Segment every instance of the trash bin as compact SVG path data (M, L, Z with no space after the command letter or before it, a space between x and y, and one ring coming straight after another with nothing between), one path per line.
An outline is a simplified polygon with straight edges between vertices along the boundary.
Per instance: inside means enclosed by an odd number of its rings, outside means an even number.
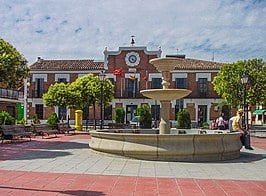
M76 110L75 113L75 127L77 131L81 131L82 129L82 121L83 111L81 110Z

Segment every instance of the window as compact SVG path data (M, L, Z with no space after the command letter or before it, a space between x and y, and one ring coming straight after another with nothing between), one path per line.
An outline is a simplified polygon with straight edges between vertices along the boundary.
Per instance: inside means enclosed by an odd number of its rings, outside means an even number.
M67 120L67 108L64 106L65 107L61 106L58 108L59 118L61 120Z
M152 84L151 88L154 89L161 89L162 88L162 84L160 83L162 83L162 79L160 78L152 78Z
M198 88L199 96L202 97L206 97L207 95L207 89L208 91L207 86L207 78L198 78Z
M67 78L58 78L58 81L56 82L61 83L65 83L66 85L67 81Z
M179 89L186 89L187 87L187 78L176 78L176 88Z
M160 107L159 103L157 106L157 101L155 101L155 105L151 105L151 111L152 119L153 119L155 123L154 126L157 127L158 127L158 123L160 120Z
M104 120L112 120L112 105L105 107L104 110Z
M7 106L6 108L8 113L13 117L16 118L16 110L14 106Z
M43 104L36 104L35 107L35 113L37 114L38 118L38 119L42 120L43 118Z
M184 108L184 99L178 99L176 100L175 111L175 118L177 118L177 116L178 112Z
M34 95L36 95L33 97L40 98L41 98L44 92L44 78L36 78L35 85L35 89L34 93L35 91Z
M137 79L132 79L134 80L127 78L126 81L127 86L125 87L127 87L126 90L126 95L129 99L130 98L136 97L137 87Z

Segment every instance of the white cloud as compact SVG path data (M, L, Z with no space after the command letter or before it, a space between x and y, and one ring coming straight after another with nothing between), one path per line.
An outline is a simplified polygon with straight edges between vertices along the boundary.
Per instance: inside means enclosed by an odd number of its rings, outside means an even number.
M35 61L37 56L41 56L46 59L103 59L103 51L106 45L110 50L117 50L119 46L130 46L130 35L135 35L136 45L147 46L151 50L156 50L161 45L164 54L175 54L177 49L191 58L210 60L214 51L217 61L230 62L242 59L259 57L265 59L266 55L265 45L266 11L266 1L248 0L243 1L225 0L220 1L212 0L192 0L188 1L176 0L142 0L128 1L114 0L110 1L100 0L0 0L1 5L0 10L0 36L19 50L31 63Z

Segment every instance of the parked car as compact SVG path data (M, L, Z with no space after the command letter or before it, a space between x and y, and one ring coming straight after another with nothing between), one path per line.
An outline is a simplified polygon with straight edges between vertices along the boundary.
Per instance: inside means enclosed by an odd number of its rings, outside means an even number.
M135 118L134 116L130 122L129 120L130 124L131 125L132 125L136 127L139 127L140 116L135 116Z

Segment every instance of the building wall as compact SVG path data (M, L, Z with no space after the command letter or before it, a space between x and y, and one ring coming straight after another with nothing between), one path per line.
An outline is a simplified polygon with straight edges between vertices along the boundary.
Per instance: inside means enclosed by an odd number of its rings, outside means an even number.
M150 105L154 105L154 100L148 99L137 93L136 98L130 98L126 97L125 90L126 85L125 82L130 75L134 75L138 81L139 90L149 89L153 86L151 80L152 76L159 76L160 74L153 65L149 63L149 60L160 56L161 51L149 51L144 47L123 47L116 51L104 51L105 57L105 73L109 78L113 78L115 82L115 98L112 102L112 114L114 117L114 111L116 107L124 107L125 110L132 105L137 105L139 108L141 104L146 103ZM219 116L219 112L214 105L219 103L220 99L216 92L214 90L211 82L220 69L184 69L174 70L172 74L177 74L181 73L187 75L187 89L192 90L191 94L184 98L184 108L188 110L194 124L198 122L199 106L206 106L207 110L206 122L209 122ZM39 71L32 69L31 76L42 73L47 75L47 80L44 86L44 90L48 90L49 86L55 82L55 74L61 73L62 74L69 74L70 82L72 82L80 76L80 74L85 74L90 72L86 70L82 73L77 70L69 71L65 72L61 70L51 72L43 70ZM35 83L32 79L35 77L31 77L31 85L29 88L29 106L29 119L35 114L35 105L42 103L42 99L33 97L31 92L34 90ZM198 91L198 86L197 79L202 76L208 78L208 92L206 97L200 97ZM138 65L132 67L127 65L125 59L126 55L131 52L139 53L140 60ZM58 111L54 108L44 107L44 119L47 119L52 113ZM170 111L170 118L173 122L176 120L175 107L175 101L173 101ZM69 110L68 113L70 120L74 121L75 115L75 110ZM89 107L89 119L94 119L94 107ZM113 71L117 69L122 69L122 76L117 76L113 75ZM95 118L100 120L100 109L97 105L95 109L96 113ZM175 79L171 80L170 88L175 88ZM100 73L100 69L99 71L91 72L95 74ZM147 81L142 78L147 77Z

